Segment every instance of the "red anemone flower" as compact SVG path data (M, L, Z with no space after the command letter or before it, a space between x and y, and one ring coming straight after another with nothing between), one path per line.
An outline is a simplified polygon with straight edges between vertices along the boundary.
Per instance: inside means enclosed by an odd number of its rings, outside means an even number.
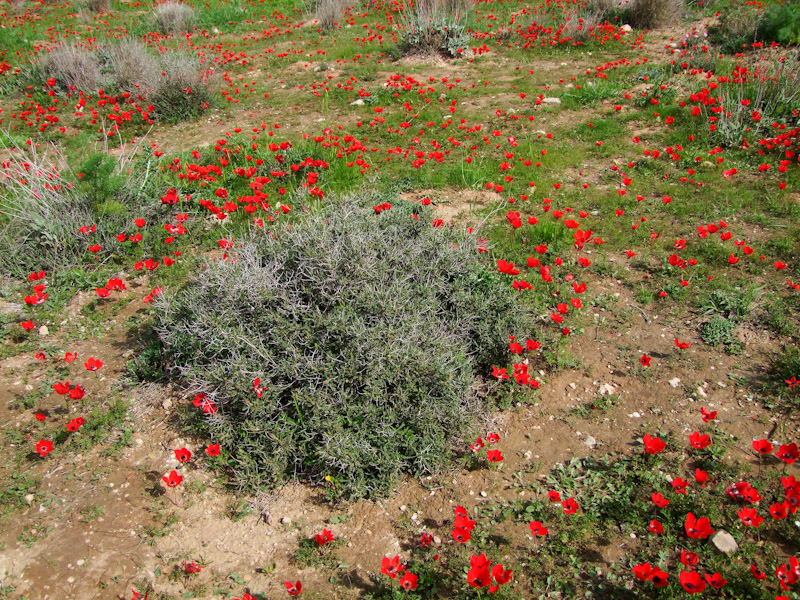
M690 594L694 594L702 592L706 587L706 582L702 576L698 573L693 571L682 571L679 578L682 587Z
M315 540L318 546L322 546L330 542L335 541L334 535L331 531L327 529L323 529L322 534L315 534Z
M405 565L401 565L399 555L397 555L391 559L387 557L383 557L381 569L381 573L388 576L393 579L405 569Z
M302 585L299 579L293 583L289 581L285 581L284 584L286 588L288 594L292 596L299 596L302 590Z

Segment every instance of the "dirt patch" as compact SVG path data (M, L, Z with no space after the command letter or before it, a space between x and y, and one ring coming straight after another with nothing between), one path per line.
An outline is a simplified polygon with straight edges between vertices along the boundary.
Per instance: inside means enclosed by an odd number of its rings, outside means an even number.
M429 199L434 212L438 218L442 219L446 223L455 223L473 226L480 220L476 212L488 206L493 205L502 200L501 196L493 191L483 190L446 188L441 190L431 189L416 190L399 194L399 198L408 201L421 204L425 204L425 199Z

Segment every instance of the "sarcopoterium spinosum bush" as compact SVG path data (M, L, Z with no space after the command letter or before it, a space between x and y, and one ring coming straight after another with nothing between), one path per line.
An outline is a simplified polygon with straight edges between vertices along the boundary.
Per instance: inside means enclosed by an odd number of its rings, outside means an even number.
M480 407L472 388L475 378L508 361L508 334L530 330L530 318L518 309L496 270L480 262L475 237L448 227L434 227L428 209L399 201L389 209L378 210L373 196L366 203L349 198L335 201L324 210L287 229L270 232L257 231L249 240L236 244L225 261L213 262L179 293L161 301L159 332L171 364L199 396L205 415L199 428L231 452L230 465L240 485L273 485L294 476L327 482L334 495L352 497L387 493L400 473L431 473L445 465L451 452L451 440L468 425Z

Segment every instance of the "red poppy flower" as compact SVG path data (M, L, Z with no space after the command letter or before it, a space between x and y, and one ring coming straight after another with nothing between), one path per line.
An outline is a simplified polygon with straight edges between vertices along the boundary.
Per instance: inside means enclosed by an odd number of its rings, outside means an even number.
M692 571L682 571L679 578L682 587L690 594L695 594L703 591L706 587L706 583L703 577L701 577L699 573Z
M179 462L184 463L188 462L191 458L192 454L186 447L179 449L175 449L174 452L175 457Z
M92 357L91 357L84 363L84 367L89 371L95 371L102 367L104 363Z
M552 502L560 502L561 498L560 493L554 490L550 490L548 493L549 499Z
M29 321L20 322L20 326L26 331L31 331L35 326L35 325L32 320L27 320Z
M406 568L405 565L401 565L399 555L397 555L391 559L387 557L383 557L382 561L381 572L393 579Z
M689 437L690 442L693 447L697 449L703 449L711 444L710 436L706 434L701 434L697 431L694 431Z
M640 358L639 361L642 365L646 367L650 366L651 362L651 358L647 354L643 354Z
M759 527L764 520L762 517L758 516L757 511L755 508L744 507L737 512L743 524L747 526L754 527Z
M562 506L564 510L564 514L575 514L578 510L580 508L579 504L575 501L574 497L569 497L566 501L562 501Z
M788 591L790 586L796 584L800 575L800 566L798 566L798 559L795 557L791 557L789 565L783 563L776 568L776 575L783 590Z
M691 512L687 514L685 521L685 529L687 536L693 539L704 539L714 533L714 531L710 525L710 520L706 517L698 519Z
M635 577L643 581L647 581L651 579L653 569L649 563L641 563L633 567L633 572Z
M399 582L401 587L406 590L413 590L417 588L418 576L407 571L406 571L400 579Z
M285 581L284 584L286 588L288 594L292 596L296 596L300 594L302 590L302 585L299 579L293 583L289 581Z
M53 442L48 440L41 439L35 446L35 451L42 457L46 457L53 449Z
M66 425L66 429L71 432L74 432L79 430L81 426L85 423L85 419L80 417L73 419Z
M500 437L498 433L491 432L487 434L486 439L489 444L495 444L499 441Z
M199 565L194 562L184 562L184 571L188 574L200 573L204 567L201 565Z
M500 462L504 460L501 450L488 450L487 453L487 458L489 462Z
M800 452L796 443L789 444L782 444L776 453L775 453L778 458L787 464L793 464L800 456Z
M655 534L659 534L663 533L664 529L663 525L659 521L654 519L650 522L649 527L650 532Z
M721 573L717 572L711 575L707 574L706 573L705 578L709 585L716 589L720 589L727 584L727 580L722 577Z
M64 382L58 382L52 386L55 392L60 395L64 395L68 393L70 388L69 380Z
M492 568L491 573L492 577L499 586L507 583L511 580L512 576L512 569L504 569L503 564L495 564Z
M651 498L654 504L658 507L662 508L667 506L670 502L669 500L663 497L661 493L655 493L655 492L651 494Z
M331 531L327 529L323 529L322 534L315 534L315 539L318 546L322 546L330 542L335 541L334 536Z
M698 468L697 468L695 472L695 478L698 483L702 485L703 484L708 480L708 473Z
M752 443L753 448L759 453L763 455L771 454L773 450L773 445L766 439L759 440L754 440Z
M474 566L467 572L467 580L470 587L481 588L485 587L491 583L491 573L488 564L481 566Z
M692 343L688 342L682 342L677 338L675 338L674 341L675 345L680 349L686 349L690 347Z
M205 450L206 454L210 457L219 456L221 452L220 451L220 444L209 444Z
M68 363L70 363L76 360L77 358L77 353L66 352L65 354L64 361Z
M716 419L717 415L717 411L708 411L705 407L701 407L701 415L704 422L708 422Z
M471 444L470 447L473 452L477 452L481 450L484 446L484 444L483 439L479 437L476 441Z
M750 570L752 574L756 580L766 580L766 574L762 572L757 568L755 564L751 564L750 566Z
M168 487L172 488L177 486L183 481L183 477L173 470L168 475L162 476L162 479Z
M699 562L699 557L697 553L692 552L688 552L684 549L682 549L680 559L683 564L688 567L693 567Z
M654 567L650 577L651 580L657 587L662 588L668 586L668 573L663 571L659 567Z
M40 360L46 360L46 355L45 353L40 351L41 352L37 352L34 356L35 359Z
M69 397L74 400L78 400L82 398L85 394L85 390L81 385L77 385L67 393Z
M770 506L769 512L775 520L781 520L787 517L788 511L787 502L781 503L776 503Z
M541 521L530 521L529 526L532 534L535 538L536 536L543 537L548 534L548 528L544 527Z
M648 454L657 454L663 451L666 447L666 443L658 437L654 437L649 434L645 434L643 437L643 441L645 450Z

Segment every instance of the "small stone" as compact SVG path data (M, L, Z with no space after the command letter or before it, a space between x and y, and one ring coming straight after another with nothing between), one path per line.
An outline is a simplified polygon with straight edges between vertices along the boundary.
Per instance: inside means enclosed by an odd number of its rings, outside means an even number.
M633 31L633 29L631 25L627 24L623 24L621 27L621 30L627 32L625 33L629 33Z
M26 504L31 505L35 497L33 494L27 494L24 499L26 503Z
M362 106L366 103L361 99L357 99L351 103L349 104L352 106Z
M669 385L673 388L678 388L681 382L680 378L675 377L669 381Z
M172 400L168 398L162 402L162 407L165 411L169 411L171 409L172 405Z
M433 543L438 545L442 543L441 537L435 536L433 538Z
M407 506L405 505L401 505L399 508L400 512L405 512L407 510Z
M738 551L739 547L736 541L727 531L721 529L718 530L711 536L710 541L715 548L721 553L726 554L732 554Z
M600 386L598 391L601 396L610 395L614 393L615 389L615 388L612 384L605 383Z
M705 391L702 386L698 386L697 390L697 394L702 397L704 398L707 397L707 393Z
M481 497L485 498L489 495L484 491L481 491L480 494Z
M543 103L548 104L561 104L561 99L557 97L547 97L542 100Z
M596 440L593 436L589 435L588 434L584 440L584 444L590 448L595 449L597 445L597 441Z
M288 517L284 517L279 521L284 525L290 525L292 522L292 520Z
M641 416L639 412L634 412L628 415L631 418L641 418Z
M49 334L49 330L47 326L46 325L42 325L38 330L38 334L43 337L48 336Z

